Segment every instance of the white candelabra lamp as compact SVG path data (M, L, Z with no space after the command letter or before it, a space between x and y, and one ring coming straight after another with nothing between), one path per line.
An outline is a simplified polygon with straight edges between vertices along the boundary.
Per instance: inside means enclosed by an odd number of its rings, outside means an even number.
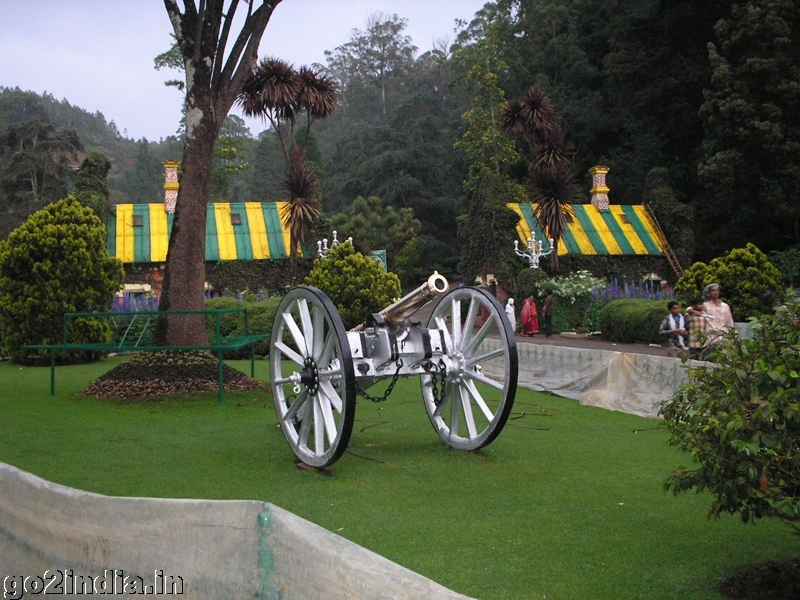
M317 241L318 252L319 258L326 258L328 253L330 249L340 244L339 240L337 238L337 232L335 229L332 233L332 240L329 248L328 244L328 240L329 239L325 238L321 241ZM353 242L352 236L347 238L346 242L347 241L351 243Z
M528 259L530 268L538 268L540 258L548 255L554 251L554 242L552 238L549 239L549 247L545 252L543 239L537 242L535 232L531 232L531 236L527 241L527 248L523 251L519 251L519 240L514 240L514 251L516 255Z

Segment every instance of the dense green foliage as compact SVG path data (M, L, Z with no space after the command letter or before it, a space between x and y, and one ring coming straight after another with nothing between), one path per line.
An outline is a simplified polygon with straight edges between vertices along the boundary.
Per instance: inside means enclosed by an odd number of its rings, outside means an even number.
M599 317L600 329L605 340L620 343L644 343L663 344L664 340L658 333L660 323L668 313L666 300L655 301L642 299L621 299L610 302L600 310Z
M750 317L772 312L781 292L781 276L779 271L769 260L765 254L752 244L747 244L746 248L735 248L725 255L714 259L707 265L701 262L694 263L679 280L675 286L675 291L680 301L685 304L701 294L705 286L711 283L718 283L721 287L721 298L729 304L735 320L744 321Z
M106 228L90 208L84 207L71 196L35 213L4 242L0 242L0 325L6 350L15 362L29 362L28 353L22 349L22 345L57 343L62 342L64 314L69 312L107 311L115 293L121 286L124 276L121 262L109 257L106 247ZM75 320L68 337L72 343L105 341L109 331L105 320ZM66 354L64 360L75 359L77 354Z
M460 22L453 46L440 43L420 53L407 35L403 15L371 15L363 28L328 53L323 72L340 86L336 113L316 124L313 139L303 141L310 161L320 165L323 211L329 216L345 212L357 197L380 197L387 207L412 209L420 224L417 261L425 271L451 272L461 256L456 218L467 215L471 199L462 184L483 165L467 155L464 134L470 131L498 132L477 125L493 115L474 100L482 93L474 74L493 75L496 90L506 98L518 98L533 85L545 92L559 110L564 138L574 145L573 163L585 202L592 182L586 171L597 163L610 166L608 182L612 204L652 203L685 268L690 254L705 261L751 241L767 253L797 247L798 204L792 200L800 157L793 141L798 135L797 4L788 0L632 2L601 0L499 0L487 3L470 22ZM129 140L99 113L92 114L50 97L3 87L0 91L0 130L35 117L78 132L87 150L99 151L113 160L108 179L112 201L161 201L161 160L182 158L181 142L176 136L155 142ZM272 202L281 198L280 179L285 175L279 133L291 135L287 127L252 136L244 130L223 143L216 158L217 179L212 197ZM528 156L505 161L498 173L516 185L528 181ZM591 268L581 257L564 256L562 269ZM235 147L235 164L252 166L226 174ZM621 274L617 267L599 269L613 275ZM653 182L650 173L668 174ZM478 135L473 141L493 142ZM686 219L688 205L695 216ZM692 250L692 227L697 247Z
M689 370L690 379L673 399L664 404L661 412L671 433L671 443L692 456L698 467L675 469L664 485L677 494L688 490L707 491L714 497L709 514L740 513L743 521L748 522L763 517L774 517L790 525L800 534L800 387L800 303L794 298L774 314L752 321L752 339L738 339L730 332L710 356L717 364L712 367L697 367Z
M73 192L73 196L84 206L91 208L104 224L106 222L110 208L110 191L107 181L107 177L111 167L110 161L103 155L97 152L91 152L84 160L76 177Z
M796 200L800 147L797 143L800 133L800 88L796 85L800 75L800 16L796 2L789 0L753 0L733 3L730 14L715 25L716 42L708 45L712 74L700 112L704 123L703 160L699 167L699 175L705 191L704 201L698 204L699 225L698 254L701 259L707 259L750 242L767 252L784 249L800 242L800 206Z
M645 181L645 192L642 200L653 212L669 244L681 265L687 267L691 264L695 245L693 229L690 225L693 221L693 212L691 207L678 201L669 181L669 173L666 169L658 167L649 172Z
M340 240L353 236L353 244L358 251L368 256L372 250L386 250L388 257L391 257L390 270L398 276L405 289L414 284L424 275L430 275L423 272L418 263L420 221L414 217L413 209L407 208L396 209L392 206L385 206L379 197L357 197L346 214L340 213L330 219L330 226L337 231Z
M399 278L393 272L385 272L378 262L356 251L351 243L345 242L330 249L326 258L317 260L305 283L318 288L328 295L336 307L347 330L361 324L370 314L378 312L400 298L401 290Z
M250 302L232 297L222 297L209 299L205 303L205 309L247 308L248 334L270 334L281 298L276 295L259 302ZM245 336L244 320L241 314L237 313L220 315L220 336ZM250 357L250 347L225 353L226 358L233 359L244 359ZM268 339L255 344L255 353L259 356L268 356L270 349L270 343ZM210 340L213 340L216 334L216 318L208 316L206 320L206 329Z

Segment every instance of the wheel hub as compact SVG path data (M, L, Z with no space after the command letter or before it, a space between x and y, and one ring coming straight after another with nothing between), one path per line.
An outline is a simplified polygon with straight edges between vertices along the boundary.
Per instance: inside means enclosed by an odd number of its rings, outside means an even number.
M456 352L447 356L448 360L447 369L447 379L448 383L456 384L463 381L463 374L466 369L466 359L463 354L459 352Z
M312 396L316 395L319 389L320 378L316 362L312 357L308 357L304 360L303 369L300 374L300 381L306 388L308 394Z

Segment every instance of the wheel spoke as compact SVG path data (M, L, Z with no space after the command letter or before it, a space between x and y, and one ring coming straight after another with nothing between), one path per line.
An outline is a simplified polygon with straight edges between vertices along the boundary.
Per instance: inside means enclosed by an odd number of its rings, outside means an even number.
M290 312L286 311L283 315L283 319L286 324L297 347L300 353L304 355L308 355L307 347L305 342L305 338ZM298 307L301 302L306 302L302 299L298 301ZM299 363L303 363L302 357Z
M324 343L320 351L318 361L318 365L327 365L331 363L334 346L336 339L335 333L331 330L329 330L325 338Z
M490 332L495 323L495 315L491 314L487 319L479 330L463 350L463 354L466 356L470 356L475 350L483 341Z
M325 340L325 316L322 310L315 310L313 317L313 355L319 365L322 358L323 349Z
M469 394L465 386L461 385L459 388L460 398L469 436L471 439L477 437L478 433L477 432L469 398Z
M465 382L466 389L468 390L473 399L489 422L493 421L494 414L486 404L473 381L470 380Z
M300 299L298 302L298 307L302 328L306 356L313 356L314 341L313 336L314 332L314 328L312 324L310 310L307 299Z
M338 413L342 413L342 400L330 381L320 380L320 390L323 391L329 402Z
M470 304L464 326L462 346L467 346L473 334L475 323L480 305L474 297L470 299Z
M308 440L312 424L312 415L311 415L313 403L305 402L301 410L302 414L298 414L298 416L301 420L301 425L298 437L298 446L303 446L308 447Z
M294 402L289 408L283 417L283 421L288 421L294 419L295 417L306 402L308 395L306 390L301 390Z
M274 341L274 346L284 355L289 359L298 365L302 366L304 362L303 357L289 347L281 340Z
M333 444L335 442L337 434L337 427L331 407L332 402L327 396L327 394L318 394L317 398L319 403L324 423L324 428L327 435L329 444Z
M464 372L464 375L470 378L486 385L495 389L502 392L505 388L504 382L500 381L496 381L485 376L484 375L472 370L468 370Z
M453 345L453 349L457 350L461 348L462 340L461 306L461 301L455 298L454 298L451 304L452 318Z
M314 440L315 445L314 454L318 456L324 453L324 426L323 422L324 418L322 412L321 403L319 397L314 397L313 402Z
M435 319L438 330L443 333L445 345L448 351L453 351L455 348L453 344L453 338L450 334L444 317L439 316Z
M450 436L451 438L458 435L459 423L459 414L461 406L461 403L457 401L455 390L452 394L452 398L450 404L451 409L450 418Z
M466 367L469 368L473 366L500 356L505 355L505 349L501 347L496 350L487 353L470 359L466 363Z

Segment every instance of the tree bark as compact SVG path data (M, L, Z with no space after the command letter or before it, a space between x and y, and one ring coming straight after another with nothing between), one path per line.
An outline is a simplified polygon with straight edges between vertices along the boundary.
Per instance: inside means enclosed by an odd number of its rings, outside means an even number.
M204 304L206 219L213 155L219 130L244 83L255 67L260 40L274 9L281 0L265 0L255 9L256 0L247 2L247 15L240 31L228 49L228 39L239 0L216 0L204 0L197 6L194 0L183 0L183 13L175 0L163 0L184 60L186 79L186 137L180 185L168 251L159 311L182 311L203 310ZM171 316L158 319L155 332L155 343L170 346L195 346L208 344L204 316Z

